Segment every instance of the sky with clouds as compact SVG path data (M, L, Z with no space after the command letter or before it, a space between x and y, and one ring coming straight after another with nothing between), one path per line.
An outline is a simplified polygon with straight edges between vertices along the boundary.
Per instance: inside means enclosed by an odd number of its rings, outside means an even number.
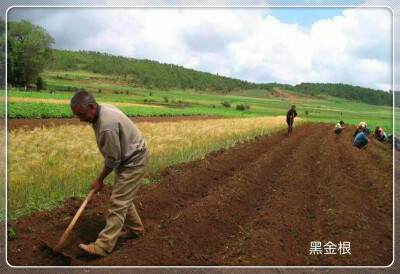
M392 15L390 9L380 8L239 8L235 9L219 8L134 8L130 9L106 8L12 8L8 14L8 20L26 19L47 29L56 41L54 47L75 50L92 50L141 59L145 58L165 63L172 63L186 67L259 83L266 82L275 82L293 84L304 82L325 82L344 83L379 89L388 90L392 88Z

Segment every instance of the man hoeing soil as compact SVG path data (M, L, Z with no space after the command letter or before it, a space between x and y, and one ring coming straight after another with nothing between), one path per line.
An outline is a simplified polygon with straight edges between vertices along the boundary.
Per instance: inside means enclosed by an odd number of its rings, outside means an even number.
M109 212L106 218L106 227L100 232L96 241L87 245L81 243L79 247L86 252L96 256L105 257L108 253L112 251L119 236L126 239L137 237L143 229L143 225L139 216L133 203L133 199L141 184L141 180L145 174L148 158L148 152L145 141L142 137L140 132L130 119L117 108L111 105L105 104L97 104L91 93L83 91L74 94L70 102L71 109L76 116L83 122L91 123L94 131L97 144L100 151L104 158L104 167L97 177L92 182L91 189L102 190L104 180L114 169L115 173L115 179L110 200L111 204L109 208ZM122 228L126 229L125 233L121 232Z

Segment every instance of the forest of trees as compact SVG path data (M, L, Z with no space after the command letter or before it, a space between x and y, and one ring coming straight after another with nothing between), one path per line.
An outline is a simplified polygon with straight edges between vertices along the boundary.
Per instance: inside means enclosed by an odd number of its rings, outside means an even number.
M307 94L313 96L321 95L322 94L345 99L361 101L369 104L378 105L393 105L393 100L392 93L378 90L345 84L339 83L335 84L331 83L302 83L295 86L291 89L300 93Z

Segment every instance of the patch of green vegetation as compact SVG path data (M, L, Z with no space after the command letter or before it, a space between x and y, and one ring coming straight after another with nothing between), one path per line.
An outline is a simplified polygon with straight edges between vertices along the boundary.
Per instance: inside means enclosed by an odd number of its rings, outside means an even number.
M10 240L15 239L16 235L14 230L12 229L14 228L8 227L7 228L7 238Z
M142 184L147 185L151 183L149 179L147 178L143 178L142 180Z
M265 86L265 89L251 89L236 93L221 93L215 92L209 93L192 90L177 90L145 89L128 86L121 75L95 73L80 70L76 71L44 71L41 75L47 83L47 91L22 91L12 88L8 90L8 97L20 97L67 100L71 98L75 89L85 89L91 91L99 102L114 102L156 104L168 107L161 109L128 106L120 107L122 111L131 116L160 116L183 115L215 115L235 117L244 117L276 115L285 115L292 104L296 105L299 116L310 121L331 122L336 123L340 120L344 120L346 124L357 124L361 121L365 121L372 126L376 124L382 126L388 132L393 131L392 120L392 108L388 106L378 106L331 96L327 94L318 95L319 98L308 98L291 86L277 84ZM68 105L29 103L9 102L8 107L8 118L35 117L42 118L59 117L73 117ZM297 95L289 98L264 96L275 86L285 93ZM56 90L54 95L50 93L51 87L62 87L64 91ZM235 109L239 105L250 107L244 111ZM236 106L230 108L222 106L221 101L226 105ZM112 94L115 89L119 94ZM307 109L309 115L304 115ZM68 86L70 91L65 91ZM101 94L97 91L101 89Z
M242 94L199 93L194 91L184 91L180 90L172 91L137 89L132 89L132 94L93 93L98 102L108 102L141 103L163 105L167 108L142 107L134 106L119 106L124 113L130 116L172 116L195 115L214 115L234 117L244 117L267 116L285 115L292 104L296 104L299 117L316 122L329 122L336 123L341 119L347 124L357 124L361 121L365 121L370 126L380 125L387 132L393 131L392 118L392 107L369 105L364 103L338 98L329 97L325 99L293 98L271 97L267 98L254 96L247 97ZM8 118L18 118L29 117L33 118L74 117L67 104L35 103L30 102L8 102ZM8 89L8 97L19 97L47 99L69 100L74 92L56 91L55 95L47 91L21 91L14 89ZM238 104L250 107L244 111L235 109ZM235 108L222 106L221 102L235 106ZM168 96L168 102L165 102L164 96ZM309 115L304 115L307 109Z
M167 108L142 107L130 106L120 106L119 109L128 116L136 116L140 117L153 116L178 116L201 115L236 117L248 117L280 115L280 112L273 110L264 111L263 113L247 112L238 111L234 109L220 107L216 108L210 107ZM73 117L73 115L68 104L64 104L24 102L7 102L8 112L7 114L8 118L68 118Z
M52 117L60 118L73 117L73 114L67 104L57 104L41 103L11 102L7 102L7 117L10 118L54 118Z
M249 89L244 92L238 95L247 96L256 96L260 97L267 96L269 92L270 91L258 89Z

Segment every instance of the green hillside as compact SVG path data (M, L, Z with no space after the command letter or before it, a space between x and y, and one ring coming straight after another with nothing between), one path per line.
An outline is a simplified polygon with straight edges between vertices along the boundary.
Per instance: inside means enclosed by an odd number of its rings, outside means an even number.
M170 90L175 89L186 90L188 89L200 91L218 91L228 93L248 89L271 90L275 87L317 97L323 95L359 101L375 105L392 105L392 96L389 92L344 84L316 83L303 83L294 86L290 85L275 83L268 83L258 84L228 77L221 76L185 68L180 66L143 59L144 60L130 58L92 51L74 51L53 49L53 57L46 69L56 71L88 71L94 73L117 76L122 81L133 87Z
M52 70L72 71L81 70L89 71L95 73L113 75L119 75L124 82L128 82L133 87L139 87L159 89L191 89L205 91L219 91L226 92L254 88L258 85L245 81L198 71L171 64L160 63L156 61L146 60L142 60L111 55L110 54L91 51L79 51L59 50L53 49L53 60L48 64L47 69Z

